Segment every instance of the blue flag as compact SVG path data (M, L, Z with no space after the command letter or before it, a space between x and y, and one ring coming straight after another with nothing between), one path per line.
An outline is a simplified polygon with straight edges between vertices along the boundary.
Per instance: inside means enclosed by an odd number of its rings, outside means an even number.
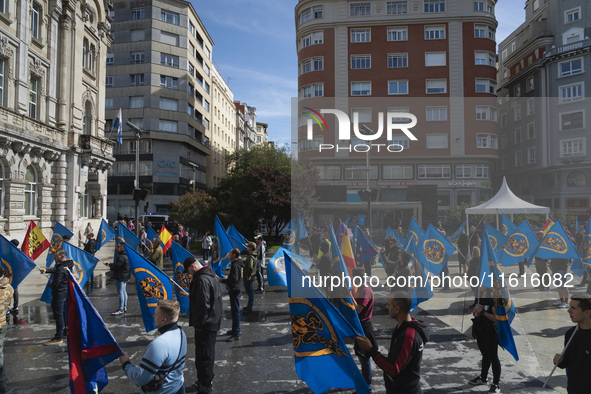
M118 222L117 229L117 237L116 242L123 242L135 250L137 250L141 243L140 239L132 232L128 229L126 225L121 222Z
M189 313L189 308L190 302L188 297L190 284L192 277L189 273L185 273L183 263L189 257L194 257L192 254L177 243L173 241L171 245L171 258L174 269L174 275L175 281L183 288L183 292L175 285L175 290L177 297L177 301L179 302L181 309L181 313ZM198 261L203 265L205 265L200 260Z
M36 266L34 262L17 247L1 234L0 235L0 249L1 267L6 270L9 283L13 288L17 288L22 281Z
M380 255L376 247L371 240L357 225L355 229L358 235L358 240L356 244L356 251L355 255L356 261L360 262L364 265L371 260L377 255Z
M109 383L105 366L123 354L123 352L104 323L102 319L74 277L70 273L68 283L68 292L66 298L66 319L68 331L68 348L70 379L70 389L72 394L87 393L99 393Z
M538 244L538 240L527 220L524 220L509 236L501 248L497 253L498 261L504 266L510 266L518 263L530 257Z
M302 282L304 275L297 265L293 264L289 255L285 254L291 321L292 335L296 373L310 388L315 393L322 393L333 388L354 389L360 394L366 394L370 391L354 360L348 350L343 338L357 336L358 332L354 329L333 304L314 286L305 287Z
M409 227L407 235L407 242L408 240L410 242L414 235L414 241L416 246L418 246L420 240L422 240L425 233L421 226L418 223L414 218L415 217L411 217L411 221Z
M547 232L532 255L544 259L579 259L580 257L575 247L567 234L560 221L556 221L553 225Z
M99 259L89 253L66 242L62 243L62 249L66 251L67 255L67 259L71 259L73 263L72 273L78 284L82 287L84 287L96 267ZM52 299L50 283L53 279L53 274L52 274L43 292L40 300L44 302L51 303Z
M403 247L407 242L407 240L401 235L396 231L389 226L388 226L386 231L386 235L385 239L389 236L393 237L392 238L397 240L400 247Z
M583 237L579 245L577 246L580 258L574 260L570 270L578 276L582 276L585 271L585 269L582 264L583 262L587 264L591 264L591 219L587 224Z
M246 249L246 245L248 242L246 238L241 234L238 231L233 225L229 225L229 226L226 232L233 246L233 247L237 248L242 252Z
M518 361L519 359L511 328L510 325L515 315L515 307L512 301L510 294L501 277L502 272L499 265L485 228L483 232L481 256L481 263L480 277L482 281L482 285L492 289L495 300L495 312L498 330L499 344L507 351Z
M501 221L501 225L500 231L503 235L508 236L512 233L514 232L517 227L512 221L503 214L502 213Z
M99 232L97 236L97 242L96 251L97 251L110 240L116 237L116 233L115 232L103 218L101 221L101 223L99 228Z
M143 321L146 332L149 332L157 328L153 318L155 310L159 302L164 299L172 299L173 292L169 277L156 266L142 256L126 243L125 249L135 281Z
M220 220L216 215L214 230L214 234L212 238L212 255L211 266L217 276L223 279L224 275L223 272L230 265L229 253L233 247L232 243L225 230Z
M282 246L282 248L289 250L291 250L294 245L295 245L296 239L296 230L297 232L296 226L292 218L288 224L286 230L286 234L283 241Z
M70 238L74 236L73 232L68 229L60 223L56 221L53 234L50 242L51 246L48 252L46 263L46 268L52 265L54 261L54 255L58 250L62 249L63 237L66 236Z
M434 294L428 279L428 276L417 257L416 246L412 241L409 246L409 252L411 256L411 276L413 277L409 286L409 293L412 302L411 307L411 311L415 309L421 302L426 301L433 297ZM420 276L421 280L416 279Z
M305 224L301 217L300 213L298 212L297 216L297 220L296 241L296 253L300 253L299 249L301 242L301 240L307 237L308 237L308 235Z
M449 238L451 242L457 242L466 225L466 221L464 221L458 228Z
M491 225L489 224L487 228L487 233L489 238L491 242L491 244L496 254L499 252L504 245L508 237L504 235L496 229Z
M284 251L288 250L284 247L280 247L270 260L268 260L267 267L267 279L269 286L287 286L286 272L285 263Z
M163 249L164 251L165 246L159 236L153 228L149 225L146 228L146 235L147 233L145 244L147 250L146 253L151 254L153 251L155 247L153 240L158 238L158 242Z
M416 255L422 266L435 275L439 275L443 269L449 258L456 250L452 243L434 227L429 225L428 229L419 243L418 242Z

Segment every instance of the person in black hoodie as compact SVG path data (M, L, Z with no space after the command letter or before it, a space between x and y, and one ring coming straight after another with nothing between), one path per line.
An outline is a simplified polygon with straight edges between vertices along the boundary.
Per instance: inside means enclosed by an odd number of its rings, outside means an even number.
M56 334L52 339L43 343L43 345L57 345L63 343L64 329L64 318L65 304L68 287L68 273L67 269L71 270L73 266L73 262L71 259L67 259L67 253L64 249L59 249L54 256L55 266L48 268L38 268L42 274L48 273L54 275L50 286L52 291L52 300L51 305L56 326Z
M212 268L208 265L203 265L194 257L189 257L183 262L184 270L192 276L189 289L190 295L189 325L194 327L195 339L195 365L198 379L195 383L198 393L208 393L213 390L212 381L214 377L215 345L217 334L221 324L222 312L222 293Z
M118 316L126 313L127 300L128 298L126 290L127 281L131 278L131 270L126 252L124 243L118 242L116 245L117 256L113 263L104 263L110 267L111 275L111 279L115 281L117 293L119 297L119 309L112 313L113 316Z
M416 394L421 393L420 382L420 367L424 344L428 342L428 333L426 327L421 321L411 318L410 311L412 302L407 292L403 291L396 291L391 295L386 306L392 319L396 320L398 324L393 332L389 351L387 356L382 355L366 337L360 336L356 337L356 341L359 347L372 357L377 366L383 370L386 390L387 394Z
M241 294L240 280L242 275L242 269L244 265L243 261L240 258L240 250L234 247L229 253L229 258L231 262L230 268L230 272L227 278L219 278L219 281L226 284L230 299L232 320L232 329L227 333L231 336L225 341L230 342L236 341L240 339L240 308L239 301Z

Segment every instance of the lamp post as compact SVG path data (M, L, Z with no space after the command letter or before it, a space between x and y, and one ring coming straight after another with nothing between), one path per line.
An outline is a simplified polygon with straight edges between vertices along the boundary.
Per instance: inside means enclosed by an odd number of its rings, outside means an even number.
M193 179L192 183L193 187L193 192L197 191L196 190L196 172L199 168L199 165L195 163L191 162L189 162L193 169Z
M140 228L138 218L139 202L141 198L141 191L139 185L139 144L142 134L146 133L146 131L127 120L126 125L134 131L136 139L135 154L135 170L134 191L133 195L135 202L135 226L136 234L139 238L140 235L139 232Z
M366 186L367 190L368 214L368 225L369 229L370 237L373 235L372 220L372 216L371 203L372 195L370 187L370 169L369 152L369 148L366 153L366 159L367 175L366 179L367 181ZM375 134L375 132L365 125L361 125L361 129L367 133L364 134ZM372 142L368 141L368 145L369 145L371 150Z

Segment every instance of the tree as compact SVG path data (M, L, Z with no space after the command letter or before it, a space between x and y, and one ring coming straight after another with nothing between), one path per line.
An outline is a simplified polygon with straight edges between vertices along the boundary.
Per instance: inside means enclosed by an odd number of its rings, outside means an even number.
M291 196L292 204L292 210L296 215L298 211L303 216L310 215L313 204L317 201L317 197L315 193L316 188L315 187L319 179L318 171L316 169L309 160L300 159L300 161L292 160L292 192Z
M215 219L216 211L218 204L216 199L207 193L202 191L187 193L180 197L178 201L170 201L172 213L170 218L193 229L197 229L203 232L211 229Z

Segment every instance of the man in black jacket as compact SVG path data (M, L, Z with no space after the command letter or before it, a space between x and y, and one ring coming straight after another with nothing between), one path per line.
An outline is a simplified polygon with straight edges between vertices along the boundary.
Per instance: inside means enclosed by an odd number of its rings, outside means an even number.
M411 318L410 311L412 303L408 293L403 291L396 291L389 299L386 306L392 319L396 320L398 324L393 332L389 351L387 356L382 355L378 351L366 337L360 336L356 337L356 341L359 347L370 355L378 367L384 371L384 378L387 394L421 394L420 383L420 366L424 345L429 340L425 325L421 322Z
M219 278L219 281L226 284L229 295L231 307L232 323L232 329L227 333L231 336L225 342L232 342L240 339L240 309L239 300L241 296L241 291L240 282L242 274L242 271L244 264L240 258L240 250L234 247L229 253L229 258L231 262L230 268L230 272L227 278Z
M127 300L128 298L126 290L127 281L131 278L131 269L125 249L125 244L119 241L116 245L117 256L113 263L104 263L110 267L111 275L111 279L115 282L117 293L119 297L119 308L111 315L116 316L122 315L126 312Z
M73 262L71 259L67 259L67 252L61 248L54 255L55 266L48 268L38 268L43 275L44 273L54 274L53 279L51 283L52 297L51 305L56 326L56 335L50 340L42 344L44 345L57 345L63 343L64 327L64 318L65 304L68 286L68 273L67 269L71 270L73 266Z
M192 276L189 299L190 299L189 324L195 328L195 365L197 373L197 380L195 384L199 393L209 393L213 390L212 383L214 376L215 346L217 334L221 324L222 312L222 297L221 290L211 266L204 266L194 257L189 257L183 262L184 270Z

